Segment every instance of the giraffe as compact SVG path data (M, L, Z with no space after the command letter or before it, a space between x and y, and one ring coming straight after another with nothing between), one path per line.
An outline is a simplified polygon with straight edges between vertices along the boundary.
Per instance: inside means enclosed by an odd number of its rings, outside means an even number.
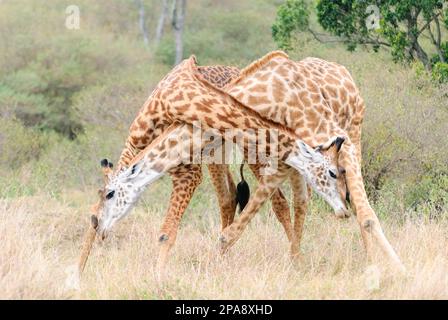
M128 168L123 168L113 173L108 160L103 160L101 164L104 170L105 182L105 187L99 190L100 201L97 205L98 215L93 215L91 220L93 229L104 239L112 226L118 221L127 215L142 193L146 186L158 179L165 173L177 168L181 163L186 164L191 163L194 154L192 144L196 143L201 151L206 147L207 141L202 139L198 142L193 139L192 126L187 124L174 123L133 159ZM323 170L325 172L332 169L331 165L319 150L312 149L300 140L297 147L287 154L286 162L293 164L314 188L329 197L339 197L336 183L329 185L325 179L316 179L312 178L320 175ZM175 201L179 207L185 207L188 203L184 198L183 192L190 194L189 190L178 189L179 198ZM167 253L162 249L162 259L158 261L158 271L164 266ZM84 266L87 258L85 254L80 261L80 272ZM274 142L264 142L271 148L276 147ZM285 172L295 170L291 168L286 168ZM242 146L247 152L248 145ZM160 241L169 240L164 238Z
M119 167L124 166L143 148L166 128L173 120L164 104L154 100L150 97L141 109L130 127L129 135L119 161ZM222 229L226 227L233 221L235 209L235 203L234 199L235 187L229 171L227 165L210 164L208 167L212 182L215 188L221 213ZM203 67L199 66L195 69L202 77L202 81L206 81L216 87L221 88L228 84L231 80L239 76L239 71L236 67L214 66ZM291 219L288 204L280 189L276 189L271 199L273 211L282 225L289 241L292 243L294 239L294 230L291 224ZM186 182L180 176L187 170L180 168L178 172L171 173L173 180L173 191L166 217L172 217L171 211L176 211L176 217L181 217L182 213L172 203L172 199L176 197L175 192L180 181ZM177 228L171 226L178 224L179 218L166 218L165 226L161 231L160 238L164 235L164 237L170 239L169 231ZM260 172L262 166L258 164L249 164L249 167L259 182L262 178ZM342 197L345 197L345 184L343 174L338 174L337 179ZM191 165L187 171L196 173L199 178L202 169L196 165ZM165 86L172 75L167 75L159 84L154 91ZM326 153L333 158L332 162L334 163L334 155L323 149L322 153ZM292 250L292 256L296 255L297 250ZM197 180L200 184L200 179L191 179L192 183ZM347 216L342 209L342 216ZM171 239L167 244L172 245ZM189 189L194 191L194 188Z
M196 65L196 60L194 56L180 64L162 80L153 92L145 105L144 111L139 114L131 127L133 135L129 137L126 143L126 148L121 157L129 159L136 154L135 150L140 146L147 144L152 137L148 137L148 128L150 128L150 135L155 136L169 123L175 120L189 122L199 121L207 128L217 129L221 131L228 129L234 130L242 127L248 129L264 128L269 129L273 127L283 132L279 135L281 150L280 158L288 160L288 155L297 147L295 137L291 137L291 131L273 122L265 120L256 113L243 106L203 78ZM318 190L335 209L339 214L346 215L347 210L343 201L339 198L335 202L336 194L326 195L322 190ZM329 187L335 184L337 168L331 170L319 172L318 179ZM149 126L143 117L152 114L158 110L162 110L169 117ZM272 194L271 189L275 184L271 184L268 189L260 190L257 200L265 199ZM329 143L327 148L340 148L344 138L335 138ZM300 164L293 161L288 163L296 169L300 168ZM291 169L283 164L279 171L285 172ZM161 241L165 241L167 237L162 234ZM307 176L308 180L312 181L313 176ZM320 152L324 152L327 150L321 147ZM286 173L285 177L291 175ZM315 186L320 184L314 182Z
M355 212L368 257L372 260L374 241L399 270L404 271L404 267L383 232L378 219L367 199L361 172L361 128L365 107L364 102L348 70L340 65L315 58L308 58L298 62L291 61L285 52L274 51L256 61L241 71L241 75L222 89L239 102L266 118L291 129L302 139L311 146L318 145L329 136L338 135L346 136L346 140L337 156L337 161L345 175L351 202ZM222 232L222 237L228 242L234 242L246 224L243 216Z
M165 220L160 233L161 246L158 261L165 261L169 250L174 243L180 219L197 186L201 183L202 175L200 164L190 164L188 165L181 165L169 172L172 178L173 189ZM165 110L161 110L160 106L148 112L146 103L131 126L130 135L126 143L126 147L121 154L117 171L128 166L132 158L136 156L149 140L155 139L170 123L166 118ZM209 163L208 167L218 198L221 214L222 230L233 221L235 209L235 186L227 165ZM236 67L214 66L198 67L197 71L203 76L206 81L211 82L218 87L222 87L239 75L239 71ZM273 210L284 228L289 241L293 242L293 231L287 201L278 188L272 198ZM83 256L88 256L92 244L94 239L94 233L90 228L86 235L86 239L83 251ZM153 125L147 127L146 135L138 141L138 147L134 146L135 136L141 137L140 127L145 121ZM258 164L248 164L258 180L261 179L260 171L262 166ZM102 165L105 169L110 171L106 177L111 174L111 163L106 160ZM80 274L85 266L86 258L79 266ZM149 113L151 119L143 119L142 115L147 117ZM94 212L98 212L98 204L94 208ZM92 226L99 222L92 221ZM179 206L178 199L182 200Z

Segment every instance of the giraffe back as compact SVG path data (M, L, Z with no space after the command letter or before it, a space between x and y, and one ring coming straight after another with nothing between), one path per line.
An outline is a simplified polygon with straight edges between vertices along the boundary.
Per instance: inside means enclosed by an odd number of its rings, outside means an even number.
M161 90L167 86L172 85L177 82L177 74L183 70L181 65L178 65L159 82L149 97L139 111L129 130L129 134L119 160L118 167L127 167L132 160L147 146L158 136L171 125L173 121L164 103L157 97ZM204 79L220 89L231 81L239 76L240 72L238 68L230 66L225 66L218 65L214 66L202 66L197 69Z
M320 144L333 135L340 135L357 136L356 132L360 131L359 127L362 121L364 105L357 88L347 70L342 66L316 58L308 58L298 62L291 61L284 52L273 52L256 61L241 71L241 76L233 81L223 89L240 102L256 111L264 117L293 129L307 143L315 146Z

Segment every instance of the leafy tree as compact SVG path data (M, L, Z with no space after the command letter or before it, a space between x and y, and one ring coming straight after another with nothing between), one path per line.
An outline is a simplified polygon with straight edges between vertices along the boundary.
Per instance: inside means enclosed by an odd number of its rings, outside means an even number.
M434 79L442 80L446 78L446 71L448 67L448 41L442 41L445 33L444 28L448 29L448 1L444 0L376 0L319 0L316 7L318 22L325 30L337 37L337 41L343 41L349 50L353 50L359 45L369 45L376 51L383 46L389 48L394 61L404 61L419 60L428 71L432 70ZM272 36L279 47L285 50L291 49L291 39L293 31L300 31L309 30L317 40L324 42L328 41L309 27L309 19L310 13L305 0L288 0L279 7L276 20L272 27Z
M436 53L437 62L448 63L447 42L442 41L443 32L442 27L448 28L448 24L446 0L379 0L375 2L371 1L349 0L319 0L317 7L318 20L324 29L342 38L351 51L359 44L371 45L376 50L383 46L390 48L394 61L419 59L427 70L431 70L433 65L432 60L428 53L428 49L422 45L423 38L426 38Z
M309 24L309 11L306 2L303 0L288 0L278 8L276 20L272 27L272 35L279 48L286 50L291 50L291 34L295 31L303 31L307 29Z

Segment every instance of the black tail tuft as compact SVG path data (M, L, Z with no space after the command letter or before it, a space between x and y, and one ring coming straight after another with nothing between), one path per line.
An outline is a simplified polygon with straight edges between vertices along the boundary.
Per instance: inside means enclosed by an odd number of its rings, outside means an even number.
M250 197L250 189L248 183L244 180L243 170L244 162L240 167L241 182L238 183L236 193L236 200L239 207L239 212L241 213L244 209L248 202Z

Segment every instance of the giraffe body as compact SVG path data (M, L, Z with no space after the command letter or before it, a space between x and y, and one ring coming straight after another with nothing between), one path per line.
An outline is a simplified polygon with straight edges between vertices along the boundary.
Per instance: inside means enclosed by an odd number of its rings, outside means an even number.
M273 122L267 122L257 113L245 114L251 110L240 105L230 97L219 90L239 75L239 70L231 67L198 67L194 58L190 58L179 65L160 82L142 108L131 126L125 149L120 157L119 166L123 166L151 141L158 135L171 123L178 120L192 123L199 120L203 126L220 130L242 128L247 129L272 128ZM283 226L287 235L290 240L294 238L291 223L288 204L281 191L276 190L272 198L274 212ZM226 196L219 196L223 192L218 192L218 199L221 209L222 220L233 221L234 210L229 210L236 204ZM215 177L230 176L227 166L213 166L209 168L215 188L224 189L223 184L230 179L213 180ZM335 211L341 216L347 216L347 211L344 205L339 201ZM260 182L261 176L258 171L263 166L251 165L250 167ZM340 175L338 175L339 189L345 189L345 183L340 183ZM293 139L289 138L284 144L294 145ZM234 188L233 180L229 189L229 195ZM227 170L224 175L215 170ZM283 156L290 152L285 149ZM281 125L276 127L285 130ZM333 172L337 172L337 168L334 168ZM233 120L239 120L239 124ZM323 177L327 178L324 172ZM284 134L281 138L285 139ZM345 194L341 198L345 198Z
M339 154L337 165L342 167L346 175L346 179L351 201L356 213L361 232L368 255L372 258L372 248L375 241L388 257L401 270L405 270L397 255L385 237L378 220L368 201L361 173L361 127L365 110L364 102L349 72L342 66L315 58L308 58L298 62L291 61L285 53L278 51L268 54L241 71L241 75L226 86L224 90L241 103L252 109L268 119L292 129L302 139L311 146L320 144L330 136L345 136L346 140Z
M179 170L180 164L189 165L194 159L195 154L190 151L196 149L203 150L210 142L203 139L194 140L193 125L178 123L174 123L162 134L133 159L129 167L114 173L106 172L106 186L100 191L99 220L97 231L104 239L112 225L127 215L147 186L172 169ZM330 171L331 165L321 153L309 147L304 142L298 141L298 148L291 151L286 159L286 163L291 163L293 167L298 169L313 186L315 181L309 176L317 176L322 171ZM266 197L278 187L274 182L265 187L265 182L257 189L256 194ZM338 197L337 184L333 182L324 195L328 197ZM273 176L280 176L279 180L294 170L282 164L283 168ZM272 185L274 190L267 192ZM180 203L187 206L183 199ZM168 240L165 236L160 241ZM271 143L265 142L272 148ZM271 178L265 181L272 181Z

